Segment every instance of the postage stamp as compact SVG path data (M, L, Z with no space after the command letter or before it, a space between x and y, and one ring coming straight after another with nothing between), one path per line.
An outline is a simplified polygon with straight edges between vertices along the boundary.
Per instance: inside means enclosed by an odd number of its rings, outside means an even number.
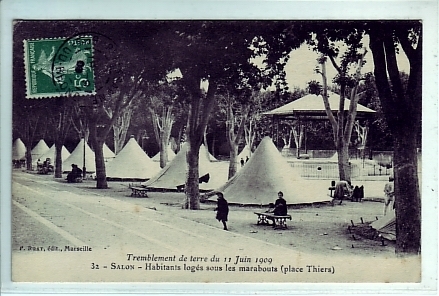
M26 84L26 98L38 98L74 95L89 95L95 92L93 61L93 40L92 36L77 36L73 38L52 38L33 40L24 40Z

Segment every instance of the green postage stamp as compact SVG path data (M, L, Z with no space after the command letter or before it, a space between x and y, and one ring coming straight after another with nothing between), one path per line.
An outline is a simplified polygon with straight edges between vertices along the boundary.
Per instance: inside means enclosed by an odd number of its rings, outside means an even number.
M24 51L26 83L26 98L38 98L96 94L95 93L94 70L93 65L93 40L92 36L76 36L73 38L51 38L32 40L24 40Z

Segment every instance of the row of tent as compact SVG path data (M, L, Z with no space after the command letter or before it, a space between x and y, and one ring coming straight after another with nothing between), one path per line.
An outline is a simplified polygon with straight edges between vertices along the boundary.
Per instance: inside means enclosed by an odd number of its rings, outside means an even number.
M76 164L81 167L83 166L84 150L85 148L85 165L88 171L95 171L95 160L94 153L86 143L85 146L83 138L78 144L71 154L63 145L61 152L61 156L63 168L63 171L67 171L71 169L71 164ZM31 151L32 161L32 165L36 166L39 161L41 163L50 157L52 163L54 163L55 155L55 145L49 148L42 138ZM25 160L26 148L24 144L19 137L13 142L12 156L12 160ZM109 160L115 158L115 154L104 143L103 151L105 160Z
M304 190L303 185L303 180L295 169L291 167L275 146L269 137L265 137L259 145L248 161L231 179L227 180L227 171L218 172L219 167L210 161L205 152L203 146L201 146L199 156L199 176L209 174L210 178L209 183L200 183L200 189L209 190L213 192L220 191L225 195L228 202L232 204L253 205L267 205L273 202L279 191L283 192L288 204L303 204L329 201L330 199L326 194L315 194L311 191ZM149 188L160 189L174 189L178 186L184 184L186 180L187 167L186 160L186 148L184 145L181 150L172 161L167 164L159 173L147 181L143 185Z
M269 137L265 137L251 156L246 164L231 179L227 180L228 170L227 166L221 165L216 165L204 144L200 147L199 160L199 176L209 175L209 183L200 183L200 189L207 191L213 190L223 192L230 203L243 204L266 205L274 201L278 191L283 191L285 197L289 204L299 204L329 201L329 197L324 194L314 194L310 191L303 190L303 180L295 169L291 167L275 146ZM132 137L114 159L106 164L107 178L130 179L148 179L143 183L146 187L158 189L174 189L178 186L185 184L187 171L186 153L187 147L184 143L182 148L164 168L160 170L159 163L152 160L142 149ZM91 171L95 168L93 151L81 140L73 152L63 162L64 171L69 169L72 162L82 167L84 146L85 150L87 171ZM248 149L243 149L243 153L249 153Z
M107 163L106 167L107 177L111 178L126 179L141 179L145 180L151 178L160 171L159 160L160 162L160 153L158 153L151 159L138 144L132 136L127 143L117 156L104 143L103 150L104 157ZM85 166L88 172L95 172L95 154L86 142L85 144L82 138L71 154L63 145L62 152L62 164L64 172L69 171L72 164L76 164L81 168L84 164L84 155L85 157ZM55 145L49 148L44 140L40 140L37 144L31 151L33 165L36 166L37 162L43 162L46 158L50 158L53 164L55 157ZM13 144L13 160L20 160L25 158L26 148L23 142L18 138ZM202 150L212 162L216 160L207 150L203 144ZM171 161L176 155L169 145L168 150L168 160Z
M199 167L199 176L210 174L209 183L200 183L200 189L218 191L223 192L229 203L245 205L266 205L272 202L278 191L282 191L288 204L305 204L329 201L328 197L322 194L316 195L310 194L300 186L301 176L285 161L269 137L265 137L260 144L246 165L233 177L229 180L225 179L227 172L218 172L218 167L212 167L212 159L216 159L207 150L203 144L200 148ZM169 164L161 170L157 162L161 159L159 153L151 160L138 144L132 136L116 157L105 144L104 149L104 155L114 159L106 164L107 178L134 179L150 179L143 184L147 187L159 189L174 189L178 186L184 184L187 170L186 157L187 146L183 145L182 149L177 155L169 148L168 152ZM69 167L73 164L82 164L85 146L86 167L94 171L94 154L90 147L81 140L71 155L63 145L62 152L62 159L64 168ZM394 211L389 211L389 215L382 217L370 225L385 238L391 240L396 240L395 224L396 220ZM32 157L43 160L55 157L55 145L49 148L42 139L31 151ZM14 143L13 150L13 159L17 160L24 157L26 151L25 144L18 138ZM251 154L250 150L246 146L239 155L237 159L245 158Z

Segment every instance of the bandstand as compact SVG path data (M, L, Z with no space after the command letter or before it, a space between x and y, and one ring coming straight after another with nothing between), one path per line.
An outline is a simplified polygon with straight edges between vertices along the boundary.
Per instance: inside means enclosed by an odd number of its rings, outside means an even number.
M336 165L338 160L333 157L327 157L324 162L318 160L302 160L308 158L306 146L306 128L308 124L319 121L328 121L323 99L321 95L309 94L287 104L262 114L272 118L272 138L278 142L279 138L279 122L282 120L296 121L300 131L303 127L304 133L303 138L305 149L305 155L300 155L300 146L296 155L298 164L292 164L292 166L299 165L303 161L309 164L308 166L312 164L312 168L313 174L306 173L302 170L302 177L314 177L319 178L320 174L325 178L334 178L333 173L328 174L328 170L322 170L322 168L329 168L331 162L334 164L334 173L337 172ZM364 151L366 143L368 127L367 123L374 115L377 112L358 103L357 108L354 128L361 141L357 149ZM337 118L340 97L337 93L328 92L329 102L333 115ZM350 99L345 99L344 107L345 117L346 119L350 106Z

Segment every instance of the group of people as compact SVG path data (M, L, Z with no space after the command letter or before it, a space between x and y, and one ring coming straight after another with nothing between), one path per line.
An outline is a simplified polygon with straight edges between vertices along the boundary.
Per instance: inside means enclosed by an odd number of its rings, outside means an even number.
M348 198L352 198L358 188L364 195L363 186L359 187L357 186L354 188L351 183L352 182L342 180L336 183L332 204L334 204L334 199L339 199L341 204L343 199ZM222 192L217 192L217 206L214 211L217 211L216 218L219 221L223 224L224 230L228 230L227 225L229 209L228 203L224 196ZM278 197L274 204L272 203L269 204L269 209L265 212L270 213L279 216L283 216L287 215L288 210L286 201L283 196L283 191L278 191ZM395 199L394 190L393 177L389 177L389 182L385 184L384 190L385 196L384 215L386 215L389 206L393 201L393 209L395 208L394 199ZM362 196L360 196L361 201Z
M243 158L240 159L240 162L242 168L246 162L247 163L249 161L249 157L247 156L246 155L246 159L245 162Z
M217 211L216 218L219 221L223 223L224 230L228 230L227 225L229 209L227 200L224 197L223 193L217 191L217 207L213 210ZM283 197L283 191L278 191L278 197L274 204L270 203L267 213L272 213L277 216L283 216L287 215L287 205L286 201Z
M37 170L39 174L46 174L50 173L54 171L54 168L52 164L51 165L51 160L50 158L46 158L46 160L41 163L39 158L37 161Z
M351 201L355 201L360 202L364 197L364 187L363 185L359 186L353 186L350 181L341 180L335 184L334 191L333 200L332 198L331 204L334 205L335 200L340 200L339 204L341 204L344 199L350 199Z
M360 192L360 202L364 195L363 186L359 187L357 186L353 187L350 181L340 180L342 181L337 182L335 188L332 203L333 205L336 198L340 200L339 204L341 204L343 199L349 199L353 200L358 198L358 189ZM390 175L389 180L384 187L384 196L385 194L384 203L384 215L386 215L390 204L393 203L392 209L395 209L395 205L394 201L395 197L394 192L394 178Z

